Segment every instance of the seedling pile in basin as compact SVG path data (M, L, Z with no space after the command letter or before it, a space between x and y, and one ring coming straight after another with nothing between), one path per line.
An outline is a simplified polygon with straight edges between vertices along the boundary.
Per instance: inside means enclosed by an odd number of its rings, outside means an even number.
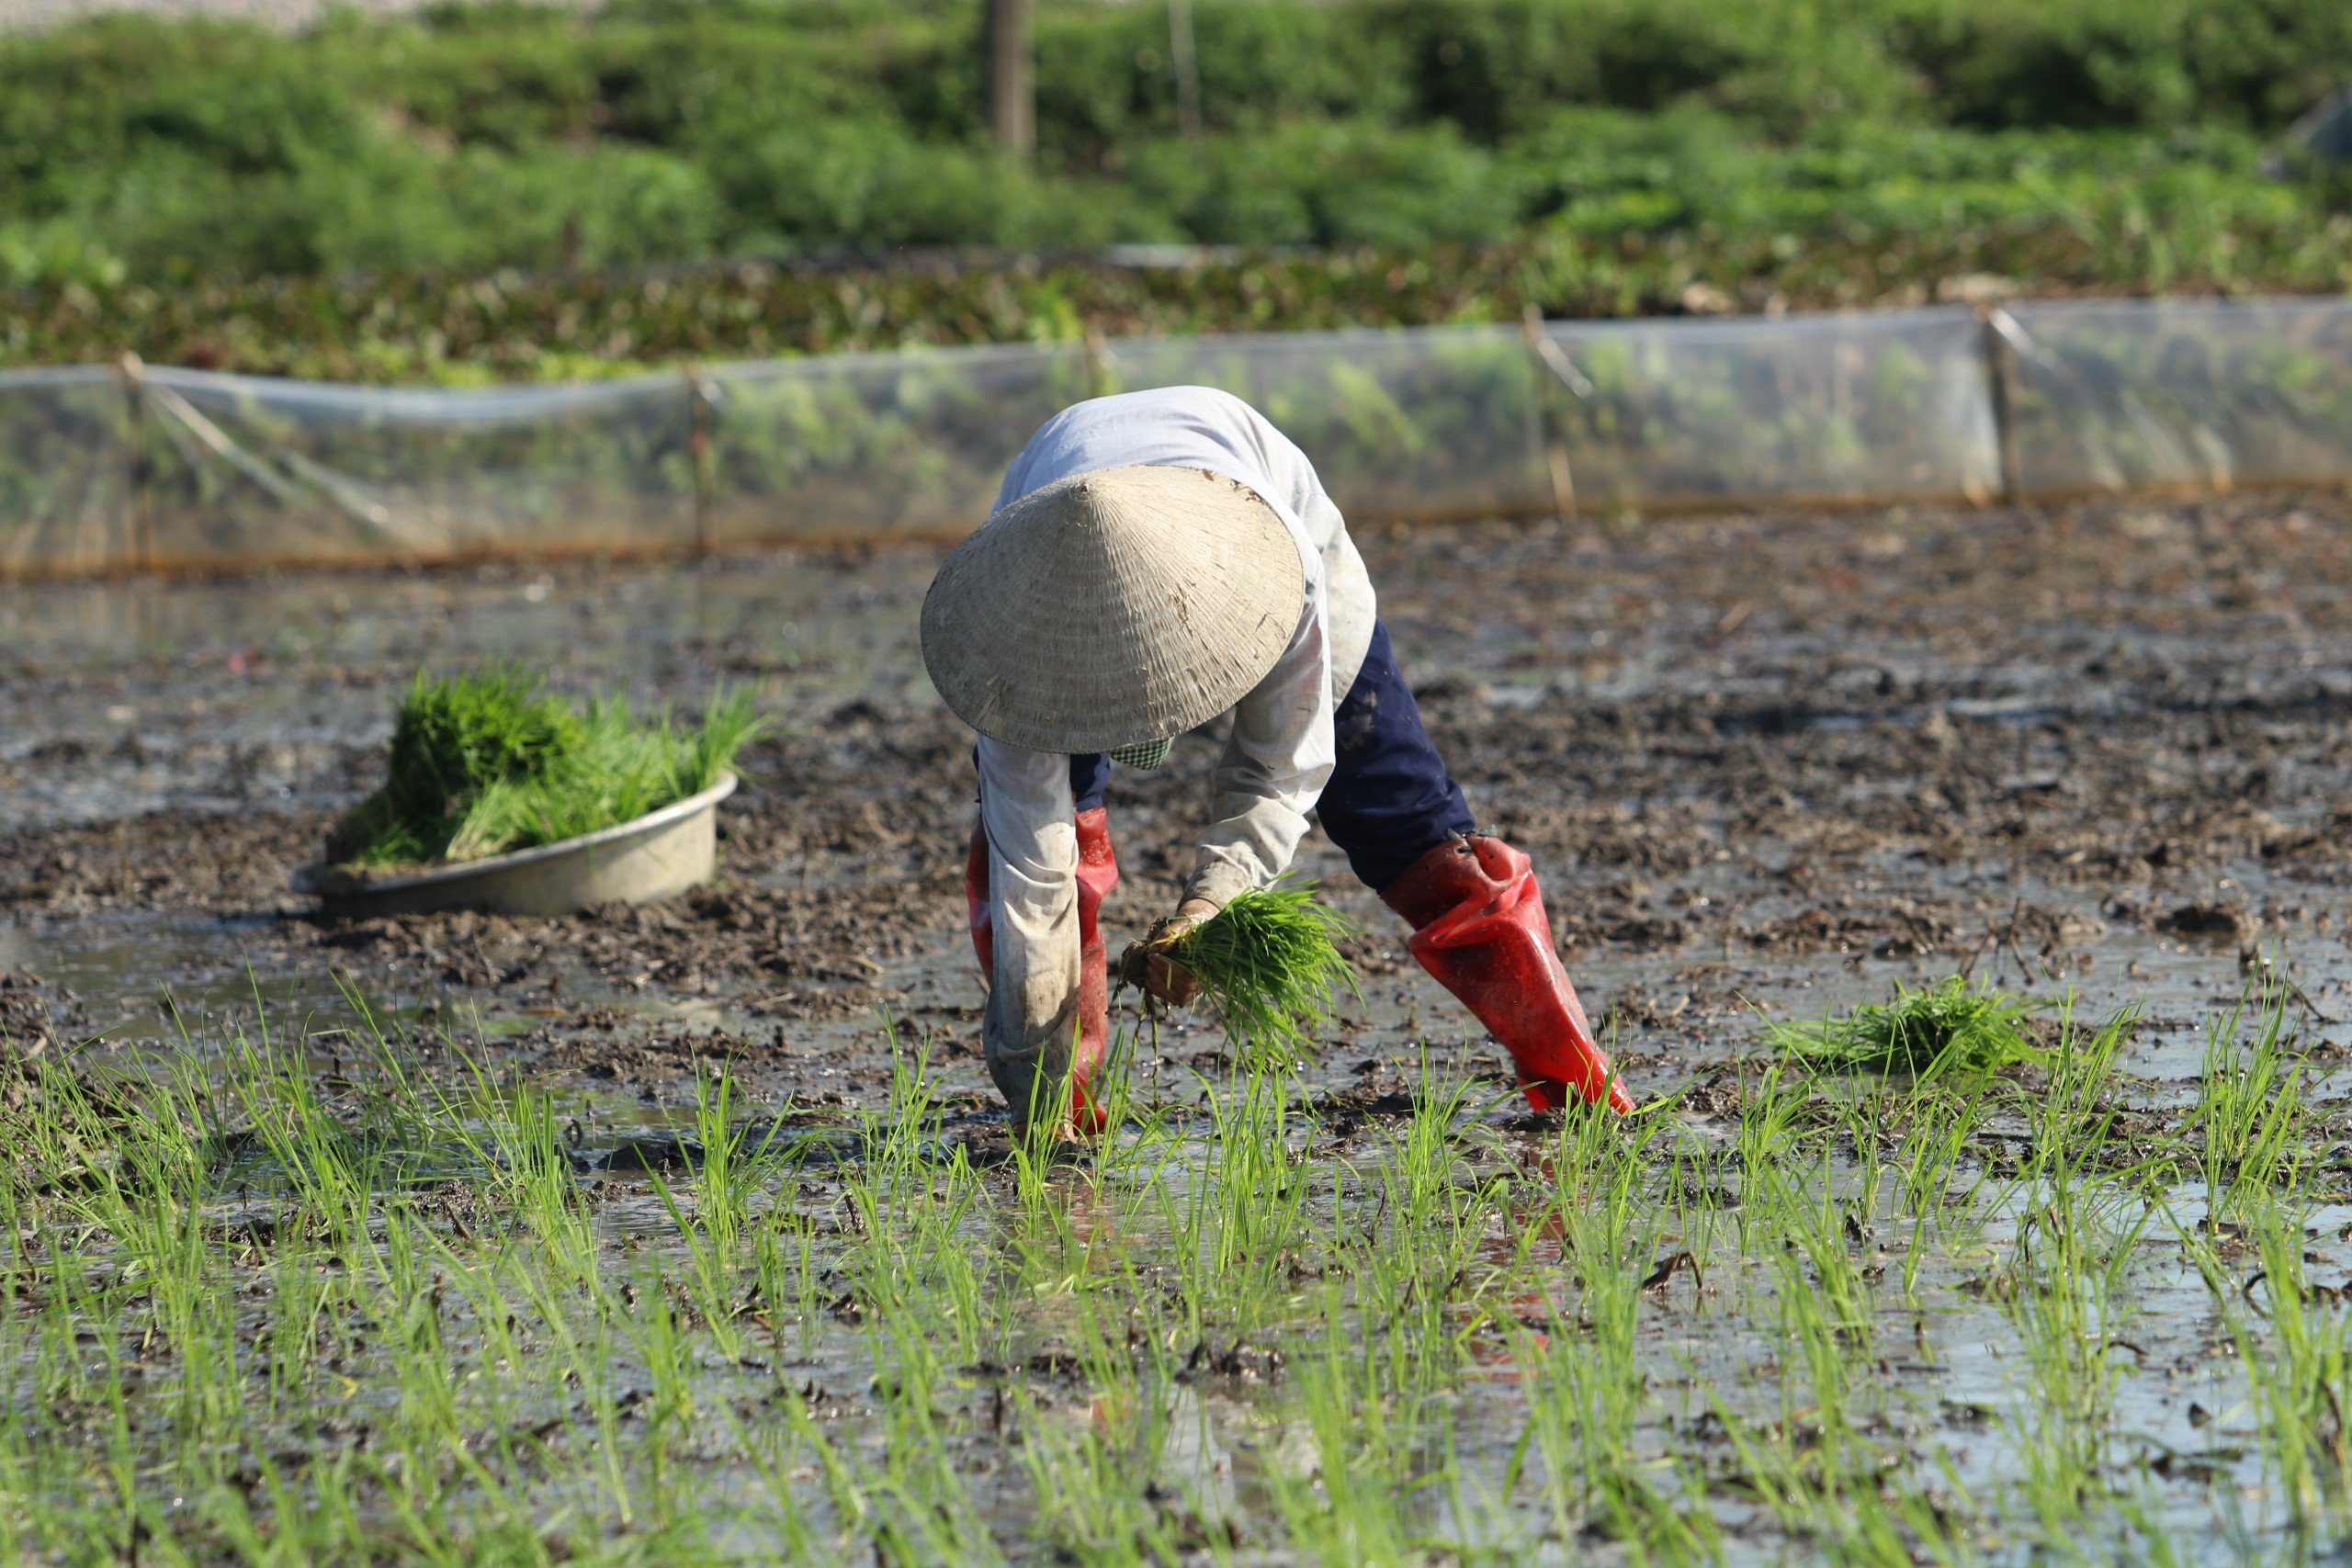
M582 711L545 691L543 680L512 669L492 669L441 678L420 671L399 710L388 753L386 782L337 825L327 845L331 862L362 870L471 861L592 833L639 818L716 785L761 726L748 694L713 697L698 727L681 730L665 716L641 722L621 698L593 698Z

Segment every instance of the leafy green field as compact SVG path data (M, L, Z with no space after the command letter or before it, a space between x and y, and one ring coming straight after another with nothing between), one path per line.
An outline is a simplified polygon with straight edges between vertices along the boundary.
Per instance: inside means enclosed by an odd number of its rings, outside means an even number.
M135 349L159 361L355 378L560 378L599 367L898 344L1514 317L1526 303L1564 316L1916 300L1987 273L2036 291L2338 290L2352 285L2343 189L2262 173L2276 132L2352 70L2352 13L2320 0L2101 0L2054 7L2016 0L1774 0L1747 7L1605 0L1204 0L1196 6L1204 127L1197 140L1178 131L1165 6L1063 2L1040 8L1038 164L1018 169L986 144L975 3L833 3L617 6L594 18L533 6L463 7L387 23L345 17L291 39L236 25L120 17L0 41L0 281L28 289L0 319L0 363L47 363ZM897 245L1068 249L1170 242L1309 249L1166 268L934 266L878 259ZM848 269L807 261L847 247L870 258Z

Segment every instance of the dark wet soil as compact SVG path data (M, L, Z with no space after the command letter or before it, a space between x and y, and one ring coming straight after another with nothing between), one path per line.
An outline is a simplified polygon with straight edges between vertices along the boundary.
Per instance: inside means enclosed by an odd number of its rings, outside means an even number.
M713 1055L803 1104L875 1089L878 1016L912 1020L977 1089L977 984L960 942L962 849L970 819L969 739L922 682L913 615L937 551L910 547L662 567L73 589L88 602L13 613L15 739L0 755L0 787L21 792L0 843L0 1031L19 1038L154 1030L160 987L231 992L222 969L267 974L282 994L327 995L335 973L430 1019L470 1009L526 1069L661 1102ZM2083 974L2103 942L2233 959L2282 941L2339 975L2352 958L2352 504L2308 495L2039 509L1485 526L1374 536L1361 541L1423 714L1485 823L1536 857L1559 942L1620 1033L1637 1090L1663 1088L1689 1042L1740 1024L1766 973L1900 975L2004 965L2036 977ZM541 920L461 914L351 921L320 915L287 887L342 807L367 787L395 691L413 665L491 652L547 663L561 681L696 702L715 681L757 681L786 728L749 755L750 786L724 811L721 879L671 905ZM1106 918L1137 931L1171 899L1215 748L1196 737L1160 775L1119 774L1111 805L1125 882ZM1464 1028L1405 966L1392 921L1358 890L1339 898L1365 921L1366 1021ZM143 594L140 637L111 637L108 594ZM323 629L246 660L263 624ZM1307 861L1339 892L1343 863L1316 838Z

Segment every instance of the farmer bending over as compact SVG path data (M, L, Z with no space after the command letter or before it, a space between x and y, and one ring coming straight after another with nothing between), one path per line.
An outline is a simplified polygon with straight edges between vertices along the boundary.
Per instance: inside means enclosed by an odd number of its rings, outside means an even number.
M1192 386L1086 400L1051 419L1009 468L994 514L944 561L923 604L921 641L930 675L949 707L978 731L979 811L966 871L971 932L991 986L983 1031L989 1073L1024 1125L1034 1107L1058 1106L1067 1077L1076 1127L1099 1132L1103 1118L1089 1096L1108 1042L1108 976L1097 910L1118 878L1103 807L1111 760L1157 769L1175 737L1229 712L1231 735L1212 774L1211 816L1178 908L1125 961L1163 1001L1186 1002L1196 983L1164 954L1173 939L1245 889L1268 886L1290 866L1312 810L1359 877L1414 928L1408 950L1510 1050L1531 1104L1548 1110L1572 1092L1630 1111L1555 953L1530 860L1477 829L1402 680L1362 559L1306 456L1254 409L1225 392Z

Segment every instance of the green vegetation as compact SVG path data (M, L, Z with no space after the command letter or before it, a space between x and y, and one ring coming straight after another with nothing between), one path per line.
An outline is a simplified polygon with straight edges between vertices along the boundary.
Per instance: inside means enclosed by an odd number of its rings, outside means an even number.
M1355 978L1337 943L1357 931L1351 920L1316 899L1314 887L1287 877L1273 886L1244 890L1210 919L1186 931L1170 947L1170 956L1198 979L1236 1045L1295 1060L1313 1045L1315 1032L1330 1024L1339 990L1355 988Z
M364 869L474 860L590 833L636 818L713 786L762 726L746 693L714 697L698 728L682 733L665 717L640 724L622 699L595 699L581 713L544 691L542 679L511 669L437 678L420 671L399 712L389 750L386 783L339 824L328 845L331 862Z
M2197 1217L2203 1107L2161 1109L2118 1069L2129 1021L2062 1017L2035 1085L1826 1077L1788 1050L1746 1065L1729 1145L1677 1119L1572 1111L1551 1134L1505 1137L1428 1058L1396 1109L1309 1108L1279 1061L1241 1063L1200 1108L1137 1095L1126 1128L1089 1160L981 1156L918 1035L893 1025L889 1085L868 1106L754 1114L723 1063L705 1063L677 1123L690 1155L650 1170L603 1168L615 1123L447 1036L388 1024L351 997L356 1026L304 1039L199 1023L167 1056L12 1060L0 1126L0 1548L14 1561L300 1562L595 1562L1141 1561L1511 1562L1603 1538L1634 1562L2183 1560L2317 1558L2352 1529L2352 1476L2340 1416L2352 1382L2352 1318L2300 1161L2240 1166L2233 1224ZM2239 1050L2281 1050L2270 998ZM2312 1153L2341 1132L2297 1122Z
M1966 977L1953 976L1932 987L1916 989L1898 984L1894 1003L1862 1005L1843 1017L1807 1023L1772 1025L1767 1032L1771 1043L1826 1070L1937 1075L1979 1073L2041 1057L2021 1025L2043 1007L1983 987L1972 988Z
M716 5L618 4L592 17L530 6L451 7L389 22L346 15L299 38L224 23L119 17L0 40L0 280L33 288L0 328L0 359L25 364L138 350L155 361L348 377L573 377L593 362L639 364L906 342L1075 336L1084 332L1510 318L1526 302L1560 315L1914 299L1971 275L1999 274L2030 289L2346 288L2352 241L2342 189L2317 176L2264 177L2268 139L2352 72L2352 20L2330 0L1846 0L1727 6L1677 0L1196 0L1201 135L1181 132L1165 6L1070 0L1040 7L1037 164L1016 168L985 144L976 0L741 0ZM910 266L850 273L709 265L922 244L1058 249L1166 242L1336 248L1341 255L1227 258L1156 276L1069 265L1013 274Z
M2298 1177L2297 1163L2308 1157L2312 1115L2302 1051L2287 1025L2287 997L2278 996L2253 1017L2253 1038L2246 1040L2247 1009L2243 1004L2210 1025L2200 1069L2199 1100L2192 1120L2210 1212L2217 1215L2233 1213L2245 1193L2266 1193Z

